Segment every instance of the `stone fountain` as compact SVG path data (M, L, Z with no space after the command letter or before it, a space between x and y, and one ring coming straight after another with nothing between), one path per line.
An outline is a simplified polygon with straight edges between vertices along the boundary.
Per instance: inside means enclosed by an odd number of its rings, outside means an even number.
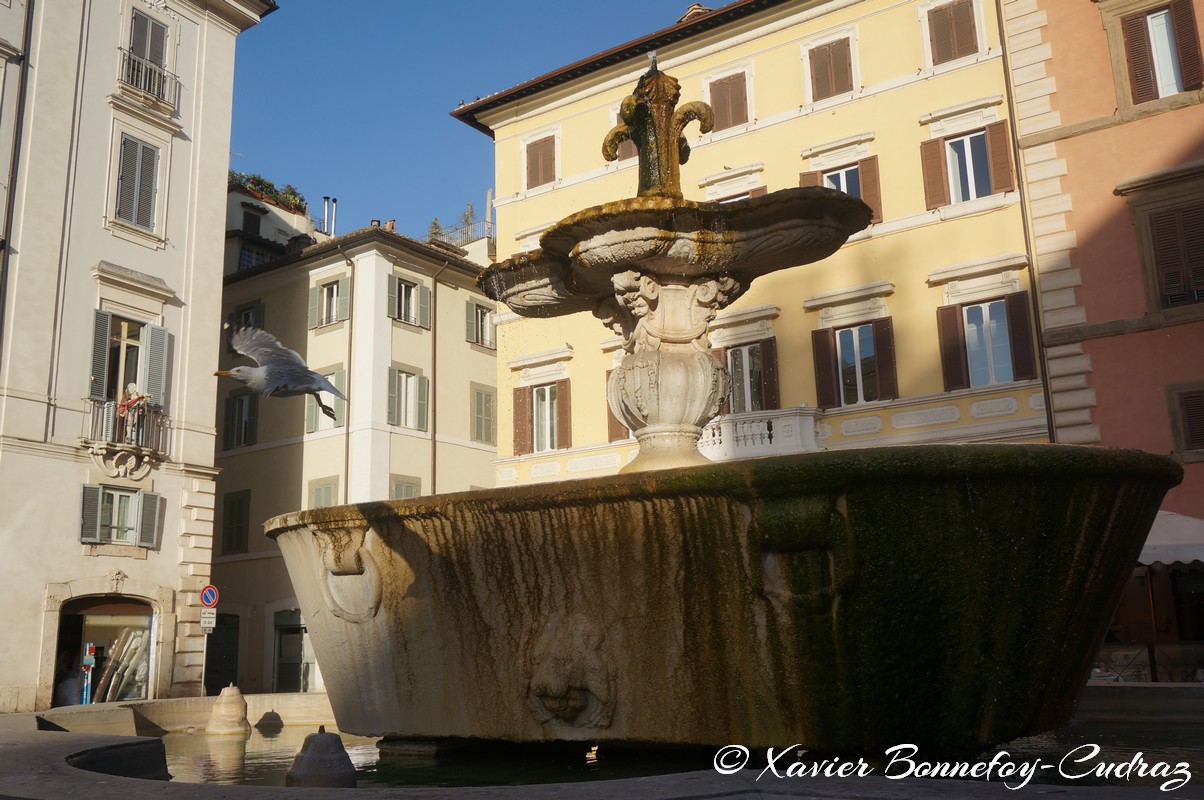
M284 554L342 731L401 739L480 739L805 747L827 753L877 753L905 741L926 748L925 755L973 750L1056 727L1067 722L1109 617L1165 492L1183 477L1171 460L1139 452L1049 445L942 445L852 450L709 464L697 452L699 430L716 412L729 383L725 368L707 352L706 324L759 275L824 258L870 220L862 202L831 190L801 187L724 205L682 200L676 170L689 151L680 132L692 119L709 129L710 109L695 102L675 110L678 83L653 67L628 98L602 149L609 158L624 136L635 141L640 157L640 196L575 213L544 233L540 249L485 270L480 283L519 314L538 316L591 311L624 337L626 355L607 386L611 409L634 430L641 450L626 474L599 479L335 507L283 515L266 524Z

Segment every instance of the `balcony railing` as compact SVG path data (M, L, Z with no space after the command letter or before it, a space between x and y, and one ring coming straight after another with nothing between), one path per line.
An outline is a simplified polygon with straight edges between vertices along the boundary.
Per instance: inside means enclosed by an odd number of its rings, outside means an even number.
M713 461L724 461L754 457L815 451L820 449L816 435L815 422L820 413L818 409L801 407L725 415L718 417L705 427L699 445L700 452Z
M178 102L180 83L177 77L162 66L134 55L125 49L121 49L119 80L130 86L156 98L174 109Z
M118 401L102 401L88 400L90 407L86 416L82 442L93 456L94 462L111 476L138 478L146 474L153 465L166 459L170 434L170 419L164 411L144 405L133 406L121 414Z

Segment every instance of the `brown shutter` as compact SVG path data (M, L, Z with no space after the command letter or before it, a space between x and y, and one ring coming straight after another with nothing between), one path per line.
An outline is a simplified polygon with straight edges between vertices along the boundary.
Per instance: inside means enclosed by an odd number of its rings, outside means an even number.
M892 318L887 317L873 320L872 327L875 355L877 363L878 383L878 399L883 400L897 399L899 395L898 387Z
M1170 9L1175 39L1179 60L1181 81L1185 90L1198 89L1204 82L1204 66L1202 62L1198 31L1191 0L1171 0Z
M744 72L714 81L710 89L712 109L714 113L714 130L721 130L748 122Z
M1037 370L1034 356L1033 337L1029 304L1029 294L1025 291L1008 294L1004 298L1009 334L1014 380L1031 380L1037 378Z
M850 40L846 38L832 43L830 49L833 87L833 95L845 93L852 90L851 50Z
M571 406L570 383L569 378L555 382L556 392L556 407L557 449L571 449L572 443Z
M812 332L812 339L817 395L817 404L822 410L841 406L839 368L835 332L833 328L821 328Z
M877 155L858 161L858 172L861 198L872 210L871 223L882 222L881 195Z
M1145 13L1141 12L1123 17L1121 23L1133 103L1138 104L1157 99L1159 95L1154 73L1153 60Z
M959 305L942 306L937 309L939 342L945 391L969 388L970 384L962 311Z
M748 197L752 198L764 196L769 192L766 186L759 186L755 187L748 192Z
M951 5L945 5L930 10L928 14L931 51L934 66L954 59Z
M527 189L533 188L552 182L555 178L555 139L552 135L530 143L527 147Z
M1204 391L1182 393L1179 397L1180 401L1180 412L1184 433L1184 450L1195 450L1204 449Z
M822 173L819 171L806 172L800 173L800 187L815 187L822 186Z
M1015 179L1010 156L1011 145L1009 127L1006 119L987 125L985 129L987 145L989 170L992 193L1006 192L1015 190Z
M1159 211L1148 215L1161 303L1163 308L1194 303L1204 296L1204 202L1197 202L1187 206Z
M532 453L534 448L533 411L533 389L529 387L515 388L513 394L513 402L514 440L513 445L514 455L519 456Z
M830 43L811 48L808 55L811 73L812 101L818 101L832 96L837 93L833 85L834 77L833 73L832 44Z
M731 125L740 125L748 122L748 114L746 90L746 77L744 72L730 77L731 85L730 99L731 103Z
M938 138L925 141L921 143L921 162L926 203L927 209L931 210L950 204L949 186L946 173L944 145L944 138Z
M950 5L951 15L951 24L953 43L953 58L960 58L977 52L977 41L972 0L958 0Z
M771 337L760 341L761 355L761 365L762 401L764 410L774 410L780 408L780 394L778 374L778 358L775 338Z
M630 434L626 425L611 410L609 402L607 402L608 440L610 442L620 441L629 438ZM610 378L613 370L608 370L606 373L607 384L609 385Z
M725 415L731 413L731 395L730 390L728 394L724 396L717 413L720 415ZM713 348L711 351L712 355L726 368L727 367L726 348Z

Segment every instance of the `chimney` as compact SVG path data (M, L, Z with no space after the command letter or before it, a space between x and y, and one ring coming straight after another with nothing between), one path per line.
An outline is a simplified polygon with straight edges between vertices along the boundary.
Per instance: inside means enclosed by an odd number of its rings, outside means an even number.
M337 200L338 198L332 197L331 200L331 207L330 226L329 235L333 237L336 235Z
M385 230L392 232L396 232L395 219L390 219L385 222L384 225Z
M323 196L323 215L322 219L321 232L325 234L329 232L328 226L329 214L329 206L330 196Z

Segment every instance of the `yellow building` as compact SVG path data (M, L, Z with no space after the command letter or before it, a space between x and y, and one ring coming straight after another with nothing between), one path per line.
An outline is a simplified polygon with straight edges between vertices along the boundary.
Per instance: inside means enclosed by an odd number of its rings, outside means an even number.
M711 325L710 343L732 372L733 388L726 411L707 428L699 448L714 460L815 449L943 441L1045 441L1048 437L1043 384L1035 351L1028 249L1015 172L1008 93L995 4L986 0L829 0L741 0L711 11L695 6L674 25L455 110L453 116L493 137L496 149L498 257L536 249L541 232L571 212L636 194L637 161L630 145L614 163L602 160L601 142L653 53L661 70L681 81L681 102L704 100L714 108L717 123L709 134L687 127L691 156L680 172L686 199L726 201L797 186L823 184L861 196L874 210L874 222L827 261L762 277ZM605 375L619 362L621 343L588 314L532 321L504 311L499 317L499 486L612 473L633 456L635 444L605 407Z
M208 643L205 682L211 692L235 681L243 691L320 691L323 687L296 598L277 544L261 535L265 519L302 509L491 487L495 454L496 369L490 303L474 286L479 266L466 259L466 251L451 245L419 242L396 233L391 221L330 238L269 200L231 190L227 225L231 242L223 299L223 315L229 323L264 326L348 396L347 402L324 395L335 416L322 415L312 397L262 398L233 379L220 379L216 425L218 435L213 582L221 591L216 628ZM221 369L252 362L223 346ZM260 264L243 256L251 245L277 257Z

